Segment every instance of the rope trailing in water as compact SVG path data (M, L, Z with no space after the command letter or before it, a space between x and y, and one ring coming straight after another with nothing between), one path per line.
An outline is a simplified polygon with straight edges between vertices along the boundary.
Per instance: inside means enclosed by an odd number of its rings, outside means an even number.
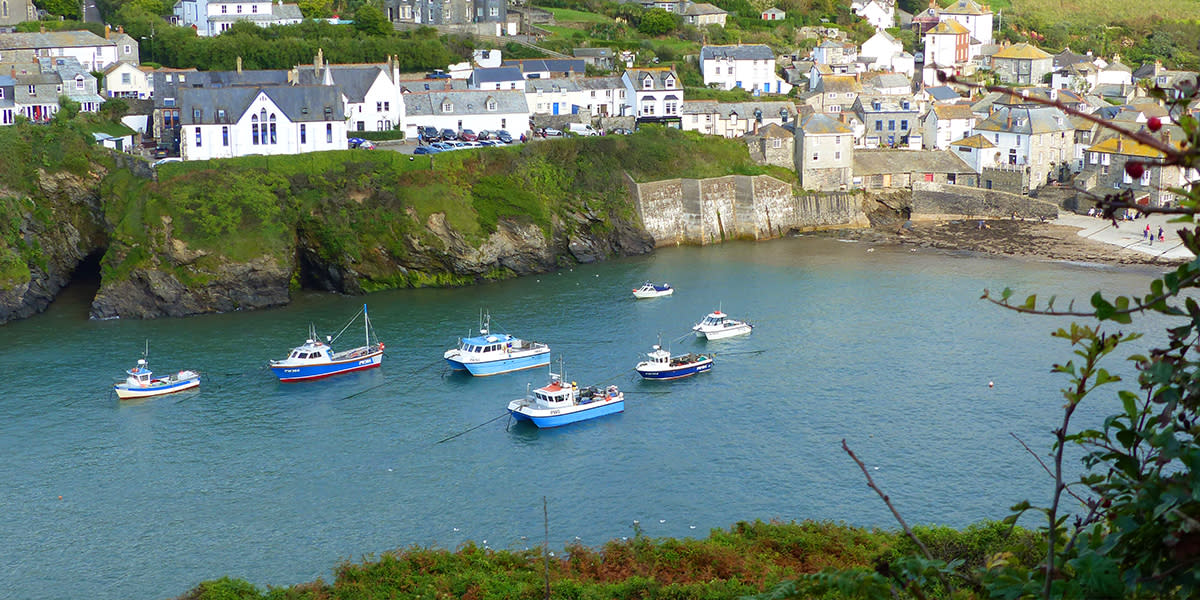
M506 412L485 422L463 431L437 441L434 445L440 444L465 434L505 417L511 415L507 410Z

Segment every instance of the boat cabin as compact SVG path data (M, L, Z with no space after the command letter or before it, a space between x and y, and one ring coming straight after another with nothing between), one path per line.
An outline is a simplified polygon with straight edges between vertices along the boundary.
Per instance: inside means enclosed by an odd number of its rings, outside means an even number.
M149 386L152 380L152 373L144 359L138 359L138 365L127 371L128 376L127 383L132 386L144 387Z
M496 336L488 336L463 339L460 344L459 350L464 353L471 353L478 354L503 351L511 348L511 342L508 342Z
M727 317L728 316L721 312L714 312L705 317L701 324L703 326L715 326L719 327L725 324Z
M534 390L532 394L534 402L540 407L549 408L560 408L574 405L578 387L574 384L568 386L562 382L559 375L553 373L552 381L549 385Z
M305 345L295 348L291 353L288 358L292 360L303 360L324 359L331 360L332 350L321 342L317 341L307 340Z

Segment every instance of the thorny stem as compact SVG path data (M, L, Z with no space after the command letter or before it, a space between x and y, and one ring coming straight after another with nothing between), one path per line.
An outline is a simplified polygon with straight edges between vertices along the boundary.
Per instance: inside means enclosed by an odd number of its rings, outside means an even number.
M842 448L860 468L866 479L869 487L877 493L892 513L894 517L901 526L906 535L916 544L926 558L932 561L933 557L929 550L914 533L892 503L889 497L877 485L869 473L865 465L848 446L846 440L842 438ZM952 591L952 587L944 575L939 570L939 577L948 592Z

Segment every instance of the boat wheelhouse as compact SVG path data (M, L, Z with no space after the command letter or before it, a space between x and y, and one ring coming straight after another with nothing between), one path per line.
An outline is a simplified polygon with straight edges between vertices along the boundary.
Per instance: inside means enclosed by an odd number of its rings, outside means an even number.
M126 371L127 376L125 381L114 384L114 389L119 399L128 399L149 397L173 393L198 387L200 383L200 373L190 370L184 370L162 377L154 377L152 371L148 368L147 359L138 359L136 366Z

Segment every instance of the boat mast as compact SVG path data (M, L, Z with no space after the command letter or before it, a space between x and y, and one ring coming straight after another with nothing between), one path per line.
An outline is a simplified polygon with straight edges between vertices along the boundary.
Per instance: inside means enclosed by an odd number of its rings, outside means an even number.
M367 306L364 302L363 311L364 319L364 323L365 345L369 347L370 345L370 340L369 319L367 311Z

